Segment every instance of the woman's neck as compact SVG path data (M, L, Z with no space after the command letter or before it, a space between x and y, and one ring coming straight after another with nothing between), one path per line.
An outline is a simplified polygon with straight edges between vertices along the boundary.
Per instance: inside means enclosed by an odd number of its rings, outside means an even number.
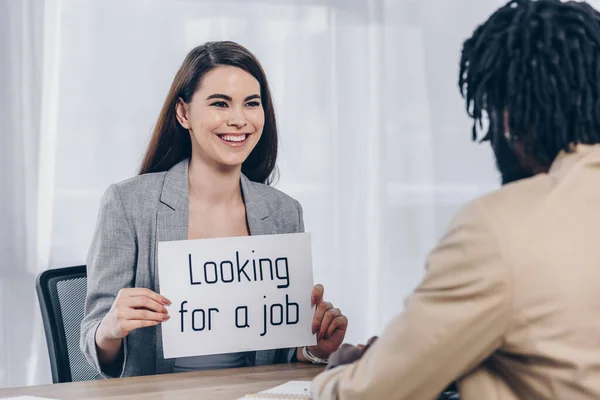
M219 169L209 165L201 160L191 156L189 167L189 176L188 180L190 199L204 204L208 206L219 205L217 206L230 205L235 205L243 202L240 184L241 166L237 167Z

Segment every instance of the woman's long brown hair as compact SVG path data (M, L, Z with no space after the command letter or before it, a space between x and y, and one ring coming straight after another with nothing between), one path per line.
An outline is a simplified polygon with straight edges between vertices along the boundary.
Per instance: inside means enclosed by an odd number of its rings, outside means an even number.
M265 115L265 122L261 138L242 166L242 172L252 181L268 184L272 183L277 157L278 137L274 110L269 86L263 69L256 57L248 50L235 42L222 41L220 42L209 42L195 48L189 52L175 77L161 111L155 127L139 172L140 175L149 173L166 171L181 161L191 156L192 143L189 131L180 125L176 116L176 106L179 99L189 103L206 73L218 66L233 66L243 69L259 81L261 92L261 98Z

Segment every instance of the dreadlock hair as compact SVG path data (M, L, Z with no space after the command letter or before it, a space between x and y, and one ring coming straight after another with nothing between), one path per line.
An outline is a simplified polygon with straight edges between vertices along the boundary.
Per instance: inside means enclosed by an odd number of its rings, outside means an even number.
M466 100L467 112L473 120L473 141L478 139L478 124L481 130L483 111L501 116L506 109L509 116L510 141L520 139L524 143L527 154L549 165L561 150L570 151L575 144L595 144L600 142L600 20L600 14L585 2L550 0L512 0L492 14L490 18L476 29L472 37L464 42L460 64L459 87L462 95ZM490 124L490 130L480 141L498 140L497 135L504 135L504 128Z

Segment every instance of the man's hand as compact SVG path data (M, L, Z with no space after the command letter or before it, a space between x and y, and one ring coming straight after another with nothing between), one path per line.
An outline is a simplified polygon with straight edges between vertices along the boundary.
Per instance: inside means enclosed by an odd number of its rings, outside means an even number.
M366 345L359 345L355 346L348 344L344 344L335 352L329 357L328 364L326 369L331 369L343 365L350 364L360 359L366 352L375 342L379 337L372 337L367 343Z

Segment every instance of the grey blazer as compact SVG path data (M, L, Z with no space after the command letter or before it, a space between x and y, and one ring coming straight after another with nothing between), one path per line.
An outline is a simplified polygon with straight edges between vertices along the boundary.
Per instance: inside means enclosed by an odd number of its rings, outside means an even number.
M160 292L156 262L157 242L162 241L186 240L188 236L189 203L188 180L188 160L184 160L165 172L141 175L109 187L102 198L97 224L87 261L87 295L84 318L81 325L81 350L87 359L104 378L118 376L100 368L95 342L95 333L102 319L108 312L121 288L137 287L146 288ZM245 204L248 224L251 235L294 233L304 231L302 208L296 200L269 186L253 182L242 174L241 187ZM160 326L133 330L124 341L124 360L119 376L124 377L173 372L174 359L164 359ZM263 365L290 362L295 354L295 349L256 351L253 361L255 365Z

